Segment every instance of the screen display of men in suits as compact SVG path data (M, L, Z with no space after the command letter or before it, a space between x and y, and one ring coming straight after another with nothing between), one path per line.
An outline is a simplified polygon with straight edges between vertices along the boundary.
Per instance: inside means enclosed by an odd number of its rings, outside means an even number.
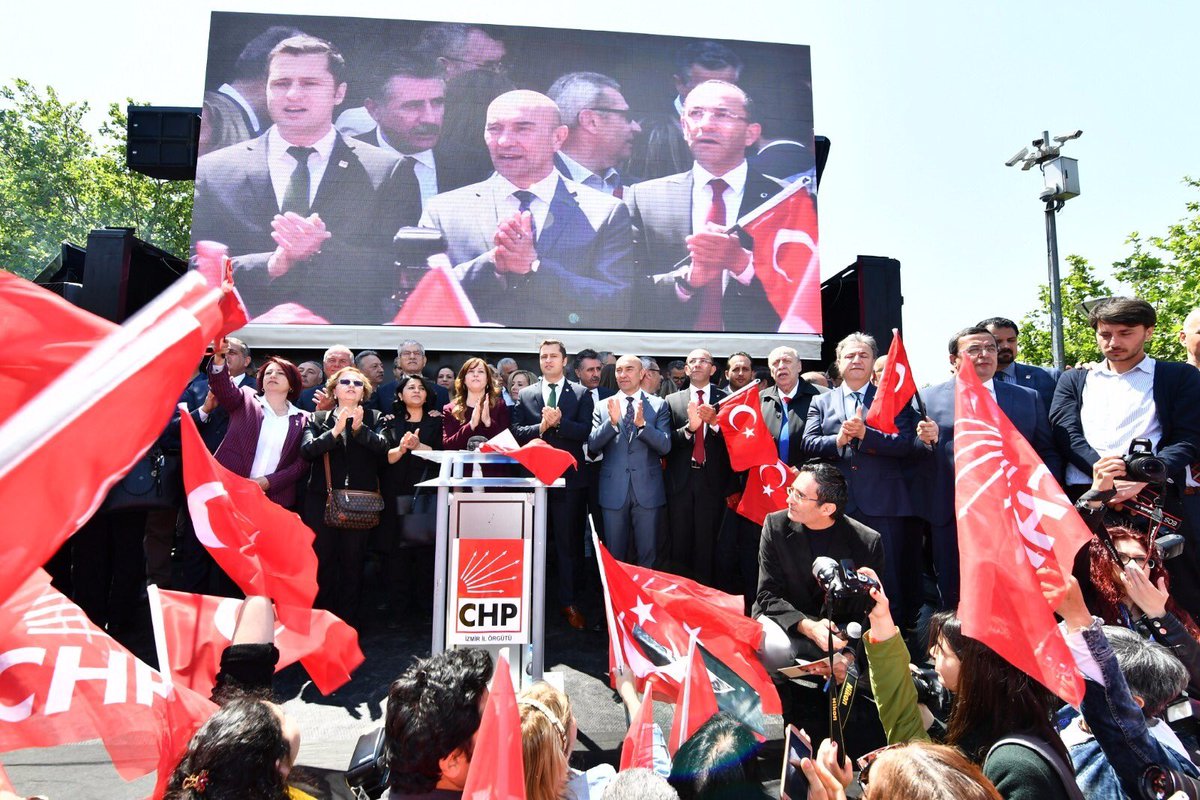
M653 332L820 333L820 320L810 313L819 284L809 49L805 46L510 26L218 12L212 18L192 239L221 243L233 260L235 281L256 323L537 327L541 330L608 330Z

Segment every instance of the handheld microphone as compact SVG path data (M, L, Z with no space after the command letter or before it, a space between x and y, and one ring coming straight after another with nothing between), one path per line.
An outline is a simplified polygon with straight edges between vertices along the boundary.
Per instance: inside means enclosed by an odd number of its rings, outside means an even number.
M467 444L467 450L473 452L479 449L480 445L488 441L487 438L481 435L477 435L469 438Z

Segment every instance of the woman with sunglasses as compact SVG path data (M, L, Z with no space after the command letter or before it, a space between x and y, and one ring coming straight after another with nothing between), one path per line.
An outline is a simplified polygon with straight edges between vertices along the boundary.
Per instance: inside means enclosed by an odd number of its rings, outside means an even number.
M389 447L380 431L382 425L380 412L363 407L374 389L370 381L357 367L346 367L334 373L327 383L325 392L335 400L333 410L314 412L305 431L301 449L305 458L313 462L305 502L304 521L315 533L314 548L318 558L318 593L315 606L331 611L354 626L357 621L366 546L371 531L333 528L324 523L327 497L326 460L329 467L329 482L333 487L379 492L380 465Z

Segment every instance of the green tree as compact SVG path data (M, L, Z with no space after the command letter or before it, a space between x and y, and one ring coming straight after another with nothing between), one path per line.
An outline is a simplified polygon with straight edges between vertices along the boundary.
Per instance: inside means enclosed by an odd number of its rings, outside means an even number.
M106 226L136 227L139 237L171 253L187 254L193 191L191 181L159 181L129 170L125 166L126 117L123 109L114 102L95 136L83 124L90 105L63 101L51 86L42 91L25 80L18 79L0 89L4 107L0 112L0 268L32 278L56 255L63 240L83 245L90 229Z
M1098 356L1094 333L1080 309L1080 304L1085 300L1112 294L1104 281L1096 276L1093 267L1081 256L1070 254L1067 258L1068 271L1060 279L1063 314L1065 363L1072 364L1095 360ZM1051 334L1050 293L1048 284L1038 288L1038 308L1026 315L1022 321L1018 341L1021 360L1029 364L1053 365Z

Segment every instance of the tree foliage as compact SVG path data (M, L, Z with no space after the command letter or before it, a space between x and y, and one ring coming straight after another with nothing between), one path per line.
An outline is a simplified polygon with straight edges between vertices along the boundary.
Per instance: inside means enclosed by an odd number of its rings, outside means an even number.
M1138 297L1152 304L1158 316L1157 331L1148 349L1155 359L1179 361L1185 357L1177 335L1189 310L1200 306L1200 200L1186 203L1187 216L1169 227L1165 235L1145 237L1135 231L1126 239L1133 251L1125 258L1112 264L1114 278L1121 285L1116 290L1110 288L1083 257L1076 255L1067 256L1069 270L1061 279L1064 326L1065 361L1069 364L1096 360L1099 354L1093 333L1078 305L1084 299L1120 294ZM1049 286L1039 286L1038 307L1024 317L1019 343L1022 360L1037 364L1052 364ZM1189 187L1200 190L1200 179L1184 178Z
M89 104L63 101L51 86L42 91L25 80L18 79L0 89L5 108L0 109L0 268L32 278L57 254L63 240L83 245L90 229L107 226L135 227L139 237L169 252L187 255L193 190L189 181L161 181L130 171L125 166L126 117L123 109L114 102L95 136L84 126Z

